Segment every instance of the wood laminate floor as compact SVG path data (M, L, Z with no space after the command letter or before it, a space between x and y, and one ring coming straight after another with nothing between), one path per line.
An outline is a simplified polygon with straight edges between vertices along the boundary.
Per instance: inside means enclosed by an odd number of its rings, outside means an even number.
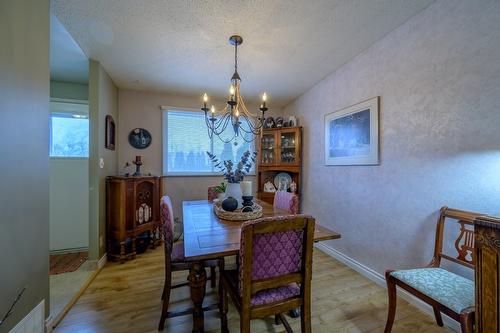
M112 263L107 264L55 330L55 333L104 332L156 332L161 310L160 296L162 291L164 275L163 248L157 248L140 255L134 260L124 264ZM383 332L387 310L387 299L386 290L315 248L313 270L312 295L312 327L314 332ZM449 329L437 327L434 318L425 314L399 298L397 314L393 332L427 332L453 332ZM191 332L191 315L167 320L165 332L178 333ZM252 332L285 332L282 325L274 325L274 320L270 318L265 320L252 320ZM190 307L188 287L172 291L171 309ZM217 311L205 313L205 332L220 332L220 324ZM230 332L239 332L239 316L234 307L230 306L228 315ZM186 281L187 273L177 271L174 275L174 282ZM216 292L207 285L207 303L215 301ZM295 332L300 332L300 320L288 318Z

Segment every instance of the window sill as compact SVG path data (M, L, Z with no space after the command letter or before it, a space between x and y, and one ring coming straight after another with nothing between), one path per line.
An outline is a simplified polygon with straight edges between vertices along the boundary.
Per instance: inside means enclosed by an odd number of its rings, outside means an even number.
M223 175L219 173L165 173L161 176L164 177L221 177L222 179ZM245 176L256 176L256 174L254 173L250 173Z
M49 156L50 159L59 160L88 160L89 158L90 157L86 157L70 156L67 157L63 156Z

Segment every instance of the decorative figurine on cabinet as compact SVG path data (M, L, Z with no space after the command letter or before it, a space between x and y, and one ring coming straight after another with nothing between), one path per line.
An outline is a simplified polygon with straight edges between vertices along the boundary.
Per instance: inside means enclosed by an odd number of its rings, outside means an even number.
M141 171L140 169L143 163L141 157L142 156L136 156L136 160L131 162L136 165L136 170L133 176L142 176Z
M267 181L264 185L264 192L268 192L272 193L276 192L276 189L274 185L271 181L272 180L267 180Z

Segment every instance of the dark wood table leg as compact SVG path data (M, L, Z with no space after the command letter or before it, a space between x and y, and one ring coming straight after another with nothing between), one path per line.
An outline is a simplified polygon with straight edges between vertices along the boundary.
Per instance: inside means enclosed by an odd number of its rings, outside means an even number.
M193 303L193 326L192 333L204 333L204 322L203 301L205 296L206 288L206 278L207 280L205 269L203 263L197 262L191 265L188 279L190 288L191 299Z

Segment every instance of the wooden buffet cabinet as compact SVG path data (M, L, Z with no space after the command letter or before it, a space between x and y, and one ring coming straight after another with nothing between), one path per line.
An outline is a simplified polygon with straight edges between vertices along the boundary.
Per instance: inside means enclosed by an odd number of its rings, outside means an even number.
M281 172L285 172L289 174L294 182L297 184L297 193L300 199L301 186L302 142L302 127L284 127L280 128L263 129L259 142L259 150L260 154L257 168L258 170L258 184L257 197L266 202L273 204L274 198L274 193L270 192L264 192L264 184L269 180L273 182L276 175Z
M500 332L500 288L499 284L500 278L500 218L486 217L480 217L475 220L475 260L476 264L475 279L476 308L475 317L475 333L482 333Z
M139 177L129 176L112 176L106 178L106 216L107 238L107 248L108 258L122 262L128 259L134 258L136 254L136 242L138 237L147 233L152 247L159 245L161 241L161 227L159 207L160 199L160 186L161 182L160 177L154 176L144 176Z

